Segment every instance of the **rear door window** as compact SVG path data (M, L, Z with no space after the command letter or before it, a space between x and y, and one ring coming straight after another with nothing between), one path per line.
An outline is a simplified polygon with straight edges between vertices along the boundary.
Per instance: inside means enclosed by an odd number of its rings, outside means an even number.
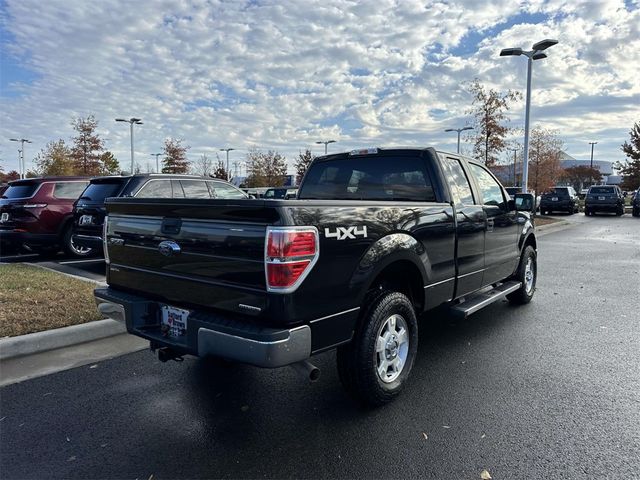
M309 169L302 187L297 194L299 199L319 199L384 200L435 202L436 198L432 183L425 168L424 160L420 157L404 156L395 157L387 155L375 156L368 156L316 162Z
M452 193L453 199L457 205L472 205L475 203L469 181L458 159L451 158L447 157L444 162L448 170L448 176L449 184Z
M85 189L88 182L56 182L54 188L53 197L60 199L77 199L82 193Z
M205 181L201 180L180 180L184 192L185 198L211 198L210 194Z
M138 193L135 197L144 198L172 198L172 189L170 180L151 180L146 183Z
M6 191L2 194L2 198L13 199L23 198L27 198L32 197L35 193L37 189L39 184L33 183L32 184L10 185Z

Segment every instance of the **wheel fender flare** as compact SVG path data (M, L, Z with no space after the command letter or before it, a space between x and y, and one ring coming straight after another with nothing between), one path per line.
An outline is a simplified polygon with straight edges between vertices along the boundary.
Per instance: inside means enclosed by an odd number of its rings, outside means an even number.
M421 242L409 234L405 233L392 233L381 238L371 245L363 255L350 281L351 287L359 292L358 303L361 304L366 294L370 289L378 276L384 269L399 261L407 261L416 267L419 272L424 286L428 277L425 268L429 263L428 255Z

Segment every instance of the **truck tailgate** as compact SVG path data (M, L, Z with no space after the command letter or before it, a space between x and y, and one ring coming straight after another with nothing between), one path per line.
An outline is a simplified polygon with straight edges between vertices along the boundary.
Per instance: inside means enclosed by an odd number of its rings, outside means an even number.
M267 298L265 286L264 253L265 232L267 225L279 222L279 214L276 208L268 207L264 201L238 200L126 199L112 199L107 202L108 221L106 238L109 258L108 281L111 286L119 287L180 306L199 306L244 314L256 315L265 310Z

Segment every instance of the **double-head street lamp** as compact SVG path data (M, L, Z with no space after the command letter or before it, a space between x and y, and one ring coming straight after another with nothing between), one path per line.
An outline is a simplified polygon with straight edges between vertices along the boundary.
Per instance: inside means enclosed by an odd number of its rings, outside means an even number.
M158 157L164 154L162 153L152 153L149 155L154 156L155 156L156 160L156 173L160 173L159 164L159 162Z
M26 168L24 158L24 143L32 143L30 140L22 138L19 139L15 138L11 138L10 141L21 142L21 148L19 151L19 162L20 176L22 179L26 178Z
M527 193L528 169L529 145L529 126L530 112L531 88L532 64L533 60L539 60L548 57L543 51L550 47L557 44L558 40L546 39L539 42L535 43L530 51L525 51L521 48L507 48L500 51L500 56L514 56L525 55L528 59L527 82L526 102L525 113L525 126L524 153L522 177L522 192Z
M134 172L134 141L133 124L142 125L141 119L132 117L131 119L117 118L114 120L117 122L123 122L130 123L130 129L131 151L131 174L135 173Z
M462 131L471 130L473 129L473 127L467 126L466 127L458 128L452 128L446 129L443 131L448 132L457 132L457 152L459 155L460 151L460 135Z
M229 152L235 150L234 148L221 148L220 151L225 151L226 153L226 166L225 170L226 170L227 179L225 180L229 181L230 180L229 163Z
M314 143L319 144L324 144L325 150L325 156L327 153L327 145L332 143L336 143L336 141L334 140L327 140L325 141L317 141Z

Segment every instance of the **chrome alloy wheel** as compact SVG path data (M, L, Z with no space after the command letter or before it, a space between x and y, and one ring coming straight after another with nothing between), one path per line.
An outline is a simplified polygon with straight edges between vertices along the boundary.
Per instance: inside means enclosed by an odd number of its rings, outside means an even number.
M397 379L405 366L409 350L409 337L407 323L401 315L395 314L389 317L382 325L378 332L375 353L377 374L384 383L391 383Z
M525 290L527 294L531 293L534 285L535 275L535 267L533 263L533 258L529 257L526 262L524 276Z
M84 256L90 253L92 249L88 247L83 247L74 243L72 235L69 242L71 249L75 254L80 256Z

